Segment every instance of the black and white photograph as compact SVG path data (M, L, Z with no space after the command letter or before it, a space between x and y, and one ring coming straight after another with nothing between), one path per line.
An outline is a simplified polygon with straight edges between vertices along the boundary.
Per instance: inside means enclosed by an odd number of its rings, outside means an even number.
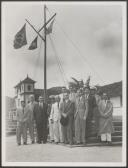
M126 166L126 84L126 8L127 5L125 1L70 1L72 2L64 1L6 1L1 3L2 56L2 109L1 113L2 117L2 166L74 166L97 166L102 167L119 166L121 167Z

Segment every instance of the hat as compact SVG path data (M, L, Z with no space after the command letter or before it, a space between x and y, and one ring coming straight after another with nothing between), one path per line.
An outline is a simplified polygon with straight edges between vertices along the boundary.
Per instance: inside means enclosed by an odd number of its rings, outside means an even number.
M60 122L62 124L60 125L67 126L68 124L69 119L68 116L66 117L61 116Z

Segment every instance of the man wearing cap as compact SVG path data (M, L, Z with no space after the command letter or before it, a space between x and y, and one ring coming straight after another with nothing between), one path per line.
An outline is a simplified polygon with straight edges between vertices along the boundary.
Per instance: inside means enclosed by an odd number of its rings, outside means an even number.
M25 105L25 101L21 101L21 108L18 108L16 112L17 116L17 127L16 131L17 143L19 145L21 145L21 135L23 139L23 144L26 145L27 143L27 123L26 122L27 118L25 116L26 110Z
M45 143L47 142L47 122L48 118L47 109L47 105L48 104L44 103L44 98L41 96L39 96L39 103L36 104L34 110L34 118L36 122L37 134L37 141L39 144L42 143L42 140L44 144Z
M56 96L52 95L48 98L50 98L50 103L48 107L49 119L48 118L49 122L49 131L50 141L53 142L54 142L54 134L53 125L53 121L51 111L52 107L55 102L55 97Z
M113 106L111 102L108 98L108 95L105 93L103 93L102 98L99 103L99 107L98 105L100 115L99 122L99 135L101 136L101 140L104 144L105 143L111 144L112 139L111 138L111 134L114 133L114 129L112 119L113 110Z
M34 111L35 105L38 103L36 102L35 101L34 95L30 95L29 98L29 102L26 107L27 122L27 127L29 130L29 132L32 144L35 142L34 133Z
M64 141L65 144L69 143L71 146L73 143L73 123L74 115L73 110L74 112L74 107L73 103L69 100L69 95L70 94L66 93L64 95L64 101L60 103L60 107L61 119L60 121L62 125L62 129ZM61 120L62 122L62 118L65 118L66 123L63 122L62 124Z
M75 105L75 109L76 108L74 117L75 123L75 140L77 144L81 144L81 143L85 145L86 143L86 137L85 139L86 130L85 132L86 126L86 120L88 113L88 103L85 99L84 94L82 90L83 89L79 89L78 91L77 89L77 97Z

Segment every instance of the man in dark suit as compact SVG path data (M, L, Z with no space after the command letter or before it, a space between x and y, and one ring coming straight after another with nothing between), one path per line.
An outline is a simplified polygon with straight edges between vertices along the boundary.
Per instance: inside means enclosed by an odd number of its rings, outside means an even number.
M85 99L88 103L88 113L86 121L86 138L90 137L89 136L90 131L92 128L93 123L93 119L94 115L93 117L94 112L93 114L94 110L95 106L96 108L96 100L94 96L92 94L91 96L90 89L91 88L87 87L85 89Z
M64 93L64 101L60 103L60 112L62 116L66 118L67 116L68 118L68 123L66 125L62 125L62 130L64 141L65 144L69 143L71 146L73 143L73 128L74 112L74 106L73 101L72 103L69 99L69 95L68 93Z
M37 142L40 144L43 140L43 143L46 143L47 141L47 122L48 118L47 109L47 105L48 104L44 103L43 99L44 100L42 96L40 96L39 99L39 103L37 103L34 109L34 118L36 122L37 134Z

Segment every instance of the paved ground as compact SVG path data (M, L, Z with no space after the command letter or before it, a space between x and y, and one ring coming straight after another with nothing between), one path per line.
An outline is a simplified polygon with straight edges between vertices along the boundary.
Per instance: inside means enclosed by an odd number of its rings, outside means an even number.
M70 148L66 146L57 145L48 143L46 144L32 144L34 145L29 144L24 146L17 146L15 140L16 140L15 136L11 136L6 139L6 161L9 162L121 162L122 152L121 154L122 147L120 146L116 146L112 147L108 146L104 147L103 146L99 147L78 147Z

